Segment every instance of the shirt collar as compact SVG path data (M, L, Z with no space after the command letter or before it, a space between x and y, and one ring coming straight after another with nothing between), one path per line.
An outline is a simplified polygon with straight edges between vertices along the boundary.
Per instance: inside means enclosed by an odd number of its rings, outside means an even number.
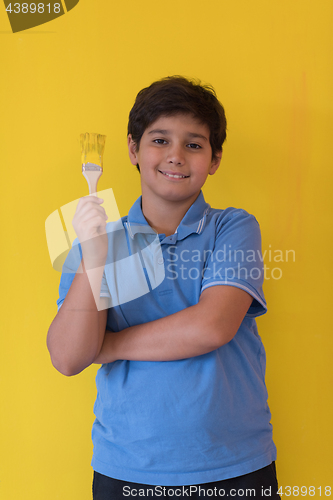
M205 200L202 191L200 191L200 194L185 214L176 231L179 240L183 239L189 235L193 233L200 234L203 230L205 226L206 222L206 217L210 210L210 206Z
M133 239L135 234L145 232L150 230L156 234L156 233L149 225L142 212L141 206L141 202L142 196L140 196L135 202L130 209L128 215L127 219L125 222L129 235Z
M200 234L204 229L206 222L206 217L209 212L211 207L205 200L201 190L200 194L185 214L176 231L178 241L193 233ZM142 212L141 205L142 195L135 202L129 211L126 224L130 236L133 240L135 233L141 233L144 225L144 233L150 230L156 234L154 230L149 225Z

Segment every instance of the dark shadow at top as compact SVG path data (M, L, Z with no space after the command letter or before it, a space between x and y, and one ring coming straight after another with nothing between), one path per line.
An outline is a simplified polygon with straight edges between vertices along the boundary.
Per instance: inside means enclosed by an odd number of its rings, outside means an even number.
M79 2L79 0L65 0L65 3L67 11L68 11L74 8Z

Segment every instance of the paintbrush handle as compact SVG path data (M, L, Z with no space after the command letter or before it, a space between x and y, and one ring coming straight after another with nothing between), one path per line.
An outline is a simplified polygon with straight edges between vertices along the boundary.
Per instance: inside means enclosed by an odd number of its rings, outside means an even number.
M83 175L86 179L89 187L89 194L95 194L96 196L97 190L97 185L98 181L102 174L102 171L85 171L84 170Z
M82 172L88 183L89 189L89 194L96 194L97 192L97 183L103 172L103 168L98 165L89 162L83 165L82 166Z

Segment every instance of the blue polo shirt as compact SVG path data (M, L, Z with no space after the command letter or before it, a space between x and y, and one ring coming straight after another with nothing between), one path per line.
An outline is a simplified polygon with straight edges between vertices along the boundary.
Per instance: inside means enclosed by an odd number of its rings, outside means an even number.
M120 331L127 327L155 320L174 313L197 303L203 290L216 285L236 286L248 292L254 299L235 337L227 344L207 354L175 361L157 362L118 360L101 366L96 375L97 397L94 408L96 419L93 425L92 434L94 447L92 465L95 471L113 478L132 482L166 486L190 485L217 481L246 474L264 467L276 459L276 449L272 439L271 415L267 402L267 392L265 384L265 353L254 318L266 312L266 304L262 289L264 274L259 225L254 217L240 208L213 209L205 202L202 191L172 236L158 235L150 228L141 211L141 197L134 203L127 216L109 226L109 254L102 286L101 295L112 297L106 327L112 331ZM64 300L78 265L79 251L73 247L65 263L60 285L58 305Z

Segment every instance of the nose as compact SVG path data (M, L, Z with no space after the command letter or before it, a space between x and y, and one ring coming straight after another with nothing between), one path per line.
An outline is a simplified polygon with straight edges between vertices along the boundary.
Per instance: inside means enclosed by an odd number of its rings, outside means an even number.
M174 145L169 149L167 157L167 162L171 164L179 165L183 165L185 162L184 154L183 153L180 145Z

